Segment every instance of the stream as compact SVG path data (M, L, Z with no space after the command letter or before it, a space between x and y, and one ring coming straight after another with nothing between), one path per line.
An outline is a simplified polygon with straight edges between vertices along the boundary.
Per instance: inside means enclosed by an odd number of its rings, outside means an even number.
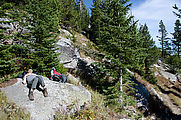
M144 115L146 117L149 115L153 115L155 116L155 120L159 119L162 120L181 120L181 116L179 115L177 115L173 113L172 112L169 107L165 105L158 97L159 96L151 95L150 93L145 86L138 81L134 78L133 77L132 81L135 81L133 82L137 84L133 87L136 89L135 94L136 100L137 98L137 105L139 110L140 108L140 110Z
M149 113L148 107L149 105L148 98L149 100L150 93L149 92L144 85L143 85L135 79L133 77L132 81L135 81L133 82L137 84L133 87L136 89L135 94L135 96L137 100L137 105L140 110L143 111L143 112L146 117Z

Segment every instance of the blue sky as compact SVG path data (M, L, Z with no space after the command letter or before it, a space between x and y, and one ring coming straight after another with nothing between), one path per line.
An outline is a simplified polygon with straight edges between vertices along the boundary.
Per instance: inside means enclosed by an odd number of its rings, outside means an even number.
M133 16L135 16L135 20L139 20L139 24L144 24L146 23L149 29L151 35L155 42L158 47L159 45L159 43L157 38L156 37L156 36L160 36L159 32L158 34L159 24L160 20L163 20L163 22L165 25L166 29L168 33L168 37L174 37L169 33L173 33L174 31L174 24L177 18L173 13L174 9L171 7L175 4L177 4L178 7L181 8L181 0L130 0L131 3L133 3L131 9ZM92 0L83 0L85 5L88 7L86 8L91 8Z
M134 2L135 1L135 2L139 1L139 4L135 4L133 3L133 7L131 8L132 12L132 13L135 17L135 19L139 20L139 23L142 24L146 23L149 29L150 33L152 37L156 43L157 46L161 46L160 45L156 36L160 36L160 34L158 32L160 19L161 21L162 19L168 33L168 37L173 38L173 36L169 33L173 33L174 31L174 25L177 18L173 13L174 9L171 7L175 4L177 4L178 7L181 8L181 0L135 0L131 0Z

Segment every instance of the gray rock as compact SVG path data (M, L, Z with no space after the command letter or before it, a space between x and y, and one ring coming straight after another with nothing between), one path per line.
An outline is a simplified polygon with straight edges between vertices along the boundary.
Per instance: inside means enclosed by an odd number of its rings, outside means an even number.
M67 83L60 83L53 81L49 80L49 79L44 77L44 79L48 92L49 96L44 98L43 93L37 90L34 91L34 96L35 100L34 101L30 101L28 97L28 88L24 85L21 84L22 79L18 79L17 83L11 86L2 89L5 93L7 97L17 104L19 106L26 109L28 112L29 110L32 120L52 120L57 110L59 110L62 114L66 112L74 112L78 109L83 105L88 104L91 102L91 95L89 91L83 87L77 86Z
M160 72L163 76L164 77L167 79L169 79L173 82L176 82L177 80L177 76L171 73L164 71L161 70Z
M67 77L70 81L71 80L72 83L79 84L80 80L76 78L72 75L68 73L67 72Z
M59 37L60 40L57 42L57 46L58 45L66 47L72 47L71 42L72 44L71 40L60 36Z
M94 60L89 57L85 57L80 59L86 63L86 66L88 66L95 62Z
M86 39L82 39L82 41L88 42L90 40Z
M87 46L86 43L82 43L83 46Z
M64 29L60 29L59 31L63 34L61 35L65 35L66 37L70 37L68 36L72 37L72 34L68 31Z
M31 31L26 28L20 25L19 22L13 21L11 19L5 18L0 18L0 21L5 21L10 23L0 23L0 26L1 28L5 28L7 30L3 33L7 35L13 36L14 33L16 33L20 32L20 34L23 33L28 33ZM20 43L22 42L20 41L14 41L14 37L13 37L7 41L0 41L1 42L8 42L10 44L15 43L13 42Z
M155 76L160 75L161 75L165 78L171 80L169 81L176 82L178 80L178 76L169 72L167 72L169 69L168 65L163 63L162 63L159 59L158 64L154 64L154 66L157 70L154 72Z
M57 44L58 49L57 52L62 53L57 57L60 59L60 63L63 63L65 68L72 68L72 69L77 67L78 58L80 58L80 54L78 48L73 47L71 42L70 39L62 38L64 37L59 37L60 39Z

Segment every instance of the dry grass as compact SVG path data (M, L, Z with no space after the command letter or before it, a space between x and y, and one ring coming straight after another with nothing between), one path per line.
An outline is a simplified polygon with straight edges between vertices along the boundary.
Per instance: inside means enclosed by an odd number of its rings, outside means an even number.
M82 108L82 109L72 114L68 114L68 113L63 115L58 112L57 112L55 120L120 120L122 118L128 118L137 120L143 117L143 114L140 112L136 110L137 109L132 106L127 106L122 108L130 107L133 108L133 111L125 109L120 111L120 107L119 106L115 107L116 106L109 107L105 107L104 100L105 100L104 96L103 96L97 92L94 91L90 88L86 88L91 92L92 98L92 100L90 105ZM134 115L134 112L135 110L137 111Z
M181 98L178 97L171 93L170 92L169 96L174 102L177 106L181 106Z
M0 120L30 120L30 116L29 113L26 112L22 109L17 106L16 105L16 104L8 100L3 92L0 92Z
M156 77L158 80L157 84L158 83L160 85L165 85L166 83L166 86L169 82L168 79L165 78L165 77L158 75Z
M90 91L92 95L92 102L88 107L84 107L80 110L73 114L68 114L68 113L64 115L62 115L57 112L56 117L56 119L54 120L119 120L118 116L114 111L109 108L104 106L104 97L98 93L96 92L94 92L90 90Z

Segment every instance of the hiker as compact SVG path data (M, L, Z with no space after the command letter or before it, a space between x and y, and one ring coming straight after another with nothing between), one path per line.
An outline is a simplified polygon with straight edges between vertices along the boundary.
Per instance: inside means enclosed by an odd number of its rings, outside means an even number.
M63 74L59 74L61 73L56 72L56 70L53 66L51 70L51 75L50 79L56 81L63 83L67 82L67 77Z
M29 69L27 74L25 75L23 79L22 84L26 84L27 82L27 86L29 89L29 93L28 95L30 100L34 100L34 98L33 93L35 89L36 89L43 92L44 97L47 97L48 95L47 88L45 88L45 84L43 79L42 76L35 74L34 74L32 69ZM41 86L43 88L40 88L40 84Z

